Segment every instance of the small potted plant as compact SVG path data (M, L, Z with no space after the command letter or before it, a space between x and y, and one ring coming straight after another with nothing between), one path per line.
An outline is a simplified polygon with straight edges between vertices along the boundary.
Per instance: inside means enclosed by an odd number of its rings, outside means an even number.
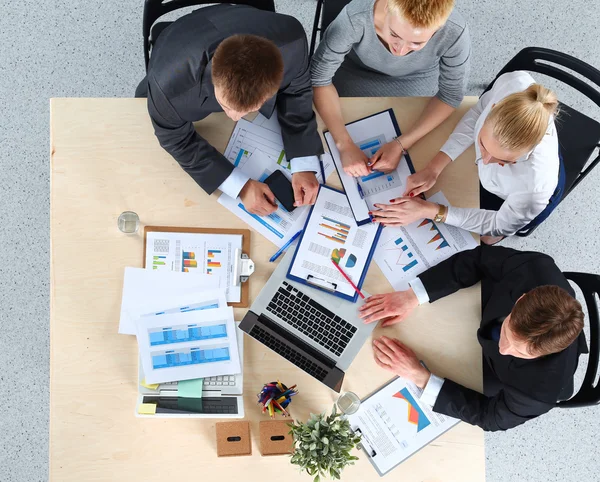
M351 429L349 421L336 411L335 404L331 414L326 417L324 413L318 414L311 414L310 418L306 423L296 422L289 424L294 441L294 451L291 457L291 463L298 466L314 478L314 482L320 482L321 476L339 480L341 472L347 465L351 465L359 458L349 454L361 439Z

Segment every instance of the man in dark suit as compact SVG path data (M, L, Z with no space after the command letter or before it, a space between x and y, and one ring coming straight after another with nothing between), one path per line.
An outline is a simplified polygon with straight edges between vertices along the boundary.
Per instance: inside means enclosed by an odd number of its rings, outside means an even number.
M409 290L370 297L361 309L361 317L367 322L382 320L384 326L401 321L419 304L432 302L481 281L482 299L482 320L477 335L483 351L484 395L449 380L437 377L422 366L414 352L397 340L384 337L374 341L375 358L379 365L413 382L425 390L420 399L433 407L434 411L477 425L488 431L507 430L551 410L557 401L569 398L573 391L573 376L577 367L579 355L588 351L583 331L584 315L572 288L551 257L543 254L483 245L475 249L459 253L427 271L411 282Z
M276 209L274 196L266 184L250 179L238 169L196 132L192 122L203 119L211 113L224 111L234 122L256 109L270 119L276 107L287 159L291 160L292 180L296 205L313 204L319 189L315 173L320 170L318 157L323 151L312 106L312 92L306 36L301 24L292 17L247 6L223 4L199 9L177 20L161 33L152 51L147 77L138 88L137 96L143 96L147 90L149 113L161 146L175 158L186 172L209 194L218 189L234 198L239 196L249 212L267 216Z

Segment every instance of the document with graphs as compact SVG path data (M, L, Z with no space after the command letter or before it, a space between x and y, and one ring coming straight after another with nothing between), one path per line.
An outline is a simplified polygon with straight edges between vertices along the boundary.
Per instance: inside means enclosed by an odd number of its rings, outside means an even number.
M402 157L397 168L389 173L374 170L364 177L352 177L344 172L339 152L330 133L326 132L324 136L339 176L347 196L355 219L358 225L363 225L372 221L368 213L374 209L374 203L388 204L390 199L400 197L404 194L407 177L415 171L408 153ZM354 143L369 159L385 144L393 140L401 134L392 108L345 125Z
M392 286L396 291L407 290L411 281L427 270L458 252L476 248L477 243L470 232L442 223L436 223L429 219L420 219L408 225L400 227L386 227L380 238L373 258ZM441 191L428 198L429 201L446 205L450 204Z
M382 227L375 224L357 226L344 193L322 185L316 201L311 211L290 267L288 278L332 293L345 299L355 302L358 296L353 287L340 272L341 269L359 289L362 286Z
M348 416L352 429L361 436L361 446L380 475L385 474L461 421L435 412L427 405L420 402L422 390L412 383L398 377L393 380L371 396L363 400L357 412Z

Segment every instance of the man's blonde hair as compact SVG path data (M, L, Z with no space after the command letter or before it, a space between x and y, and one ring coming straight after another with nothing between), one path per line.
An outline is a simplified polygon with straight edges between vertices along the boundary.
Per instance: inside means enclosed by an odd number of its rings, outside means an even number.
M494 137L504 149L519 151L532 149L540 143L547 131L551 116L556 115L558 108L558 99L554 92L538 84L532 84L526 90L512 94L500 101L492 108L485 121L492 129Z
M444 24L454 8L455 0L388 0L388 10L394 14L402 17L408 21L413 27L422 28L438 27Z

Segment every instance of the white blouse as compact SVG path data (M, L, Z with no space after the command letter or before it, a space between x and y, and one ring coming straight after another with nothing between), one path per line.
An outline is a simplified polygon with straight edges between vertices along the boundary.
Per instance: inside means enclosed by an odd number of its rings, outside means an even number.
M530 152L512 164L501 165L497 163L485 165L481 159L478 137L485 120L493 105L513 93L524 91L536 81L524 70L503 74L496 81L492 89L484 94L475 106L465 114L442 149L453 161L474 143L480 181L486 190L505 200L499 211L480 209L449 207L445 223L484 235L500 236L510 236L525 226L544 210L558 183L559 167L558 138L554 118L550 119L546 134L540 143Z

